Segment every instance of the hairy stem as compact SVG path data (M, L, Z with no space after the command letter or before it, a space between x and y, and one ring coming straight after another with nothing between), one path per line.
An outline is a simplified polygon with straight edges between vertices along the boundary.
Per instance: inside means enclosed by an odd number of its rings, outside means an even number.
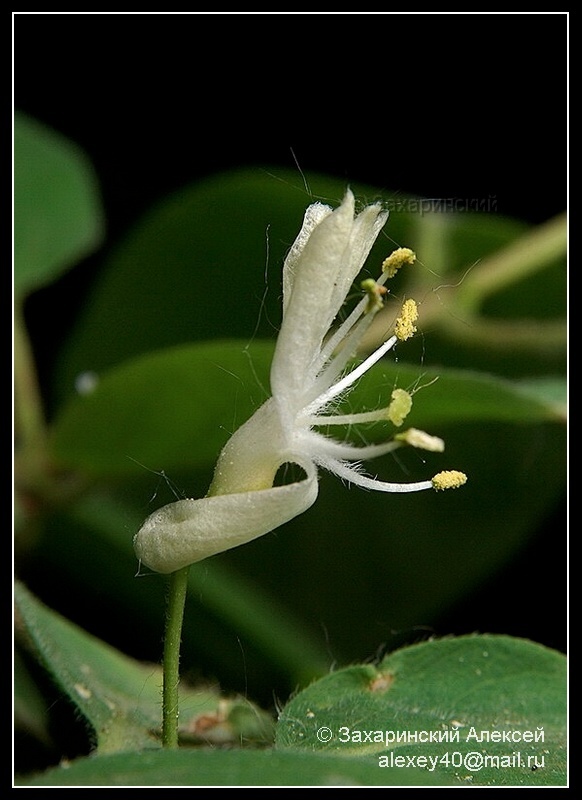
M179 667L181 636L188 577L189 567L185 567L170 574L163 660L163 710L162 743L165 748L176 748L178 744L179 694Z

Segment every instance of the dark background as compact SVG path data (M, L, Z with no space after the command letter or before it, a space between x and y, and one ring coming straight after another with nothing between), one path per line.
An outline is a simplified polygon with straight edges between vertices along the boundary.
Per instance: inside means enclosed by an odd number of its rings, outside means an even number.
M93 160L101 181L111 234L116 234L160 196L205 175L243 165L300 167L306 173L316 171L426 197L496 198L499 213L540 223L565 208L566 15L284 14L222 14L17 14L15 18L15 106L50 124L80 144Z
M497 213L540 224L566 208L566 55L568 18L563 14L264 14L44 14L34 12L14 15L14 105L76 141L91 158L100 180L108 228L108 247L160 197L201 177L240 166L301 169L303 173L320 172L398 192L445 198L495 198ZM565 575L565 512L560 508L548 520L540 520L540 533L517 562L443 621L438 633L460 633L469 630L512 632L564 650L565 595L562 586L546 586L547 575ZM70 315L36 329L31 312L31 332L43 371L75 316L75 302ZM523 628L506 631L507 597L522 610ZM89 270L66 277L74 298ZM530 595L536 574L539 578L539 595ZM527 597L518 590L526 575Z

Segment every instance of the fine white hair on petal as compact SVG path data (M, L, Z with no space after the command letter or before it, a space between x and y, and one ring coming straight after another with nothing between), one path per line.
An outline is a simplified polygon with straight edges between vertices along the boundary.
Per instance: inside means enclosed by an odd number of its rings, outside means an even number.
M308 509L316 501L318 490L316 469L312 463L299 464L306 470L306 479L294 483L252 492L219 495L195 500L182 500L162 507L148 517L134 538L134 549L140 562L155 571L166 574L221 552L251 541L280 526Z
M433 488L432 480L426 481L407 483L396 483L380 481L361 473L359 469L358 465L351 465L341 461L332 459L327 459L324 461L318 461L324 468L341 478L362 488L389 493L405 493L422 491Z

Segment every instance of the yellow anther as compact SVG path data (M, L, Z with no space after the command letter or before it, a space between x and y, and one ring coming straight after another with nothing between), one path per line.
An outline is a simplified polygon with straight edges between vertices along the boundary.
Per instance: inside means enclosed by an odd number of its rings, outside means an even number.
M412 299L408 299L403 304L400 315L397 319L395 325L395 334L399 340L404 341L412 337L417 330L413 323L418 319L417 303Z
M388 278L392 278L401 267L405 264L413 264L416 259L416 254L410 249L401 247L392 252L384 261L382 265L382 269L383 273L387 273Z
M444 471L436 475L432 479L432 485L435 490L443 490L451 488L457 488L463 485L467 482L467 476L462 472L454 470Z
M364 313L376 312L383 307L382 297L388 293L388 291L384 286L379 285L374 279L371 278L361 281L361 289L367 293L368 297L368 304Z
M388 419L396 426L398 427L402 424L412 407L412 396L406 390L400 389L395 389L391 394L392 401L387 410Z
M445 443L441 438L430 435L423 431L415 428L411 428L396 435L395 439L406 443L411 446L433 452L443 452L445 448Z

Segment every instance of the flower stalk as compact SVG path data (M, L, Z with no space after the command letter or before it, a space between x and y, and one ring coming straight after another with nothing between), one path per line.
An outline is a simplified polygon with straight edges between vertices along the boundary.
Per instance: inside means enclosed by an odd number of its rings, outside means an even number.
M166 748L177 748L179 739L178 729L179 721L179 667L181 636L188 580L189 567L185 567L172 573L169 578L166 625L164 641L163 672L162 744Z

